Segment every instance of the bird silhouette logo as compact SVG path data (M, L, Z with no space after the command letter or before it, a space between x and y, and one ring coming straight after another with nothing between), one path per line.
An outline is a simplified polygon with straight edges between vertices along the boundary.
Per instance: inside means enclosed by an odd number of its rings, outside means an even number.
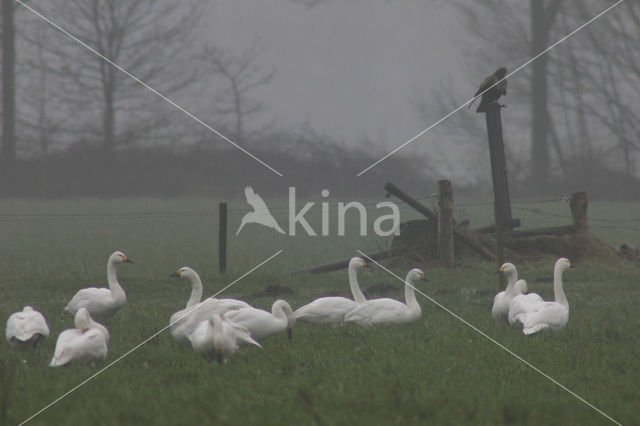
M236 237L247 223L256 223L271 228L282 234L286 233L278 224L273 216L270 212L266 204L260 196L254 191L252 187L247 186L244 191L247 202L254 210L244 215L241 221L241 223L236 233Z

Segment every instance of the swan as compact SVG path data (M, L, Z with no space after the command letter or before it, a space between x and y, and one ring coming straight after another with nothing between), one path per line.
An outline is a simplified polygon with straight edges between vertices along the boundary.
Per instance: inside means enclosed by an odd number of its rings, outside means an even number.
M367 265L366 262L359 257L355 257L350 260L348 268L348 274L349 284L354 301L343 297L324 297L316 299L310 303L299 308L295 312L295 319L298 321L312 323L343 323L346 314L355 308L357 304L367 301L359 286L357 279L357 270Z
M546 328L557 329L562 329L566 326L569 316L569 304L563 289L563 285L562 276L565 270L573 266L569 260L565 258L559 258L556 262L554 268L554 297L555 301L543 301L533 304L530 311L522 320L523 326L523 334L530 335Z
M425 280L424 274L420 269L414 268L407 275L405 281L405 298L406 304L396 300L388 298L375 299L366 301L357 305L354 309L345 315L345 322L353 322L363 326L386 323L399 324L406 324L415 321L420 318L422 312L419 304L416 299L415 292L415 283L420 280Z
M544 301L537 293L526 293L527 289L527 284L525 280L518 280L514 286L514 294L516 294L511 301L509 306L508 319L509 324L514 325L512 324L522 323L522 320L531 309L533 304Z
M34 348L42 340L46 339L50 333L48 325L43 315L39 312L35 310L30 306L25 306L22 311L14 313L8 318L6 328L6 339L13 347L32 345Z
M506 318L508 317L509 305L514 296L517 295L514 290L514 286L518 279L518 276L516 268L512 263L505 263L498 269L497 273L506 275L507 281L507 286L505 290L498 293L494 298L491 314L495 319Z
M82 307L87 309L91 315L105 318L113 315L126 303L126 294L117 280L116 269L116 264L121 263L133 263L125 254L120 251L116 251L110 255L107 265L107 276L109 288L87 288L79 290L65 307L65 311L74 314Z
M254 339L261 341L276 334L284 332L286 329L289 340L292 335L292 328L295 323L295 316L290 304L283 300L278 300L273 303L271 313L261 309L251 308L245 308L227 312L224 316L233 323L239 326L246 328Z
M54 367L62 366L74 361L85 361L89 362L102 361L106 358L108 349L107 345L109 338L107 329L103 325L93 321L87 308L81 308L75 313L74 320L75 328L63 331L58 337L55 348L54 355L50 362L49 366Z
M226 319L224 315L214 314L209 319L202 321L190 336L192 347L198 352L210 360L215 359L220 363L227 360L241 345L254 345L261 348L260 344L251 337L251 333L246 329L232 323Z
M183 277L188 279L191 284L191 294L184 309L176 312L170 317L171 334L179 343L187 345L190 344L189 337L202 321L204 321L214 314L221 314L230 310L245 308L253 308L244 301L233 299L221 299L209 298L200 303L203 292L202 282L196 271L189 267L183 267L169 276L172 277Z

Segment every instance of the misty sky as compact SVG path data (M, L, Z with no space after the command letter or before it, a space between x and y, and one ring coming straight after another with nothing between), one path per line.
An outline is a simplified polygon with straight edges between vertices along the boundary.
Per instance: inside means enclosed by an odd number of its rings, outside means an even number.
M218 45L239 53L256 43L263 47L259 62L266 68L275 68L277 72L271 84L254 93L266 104L279 124L293 126L307 121L314 130L350 144L358 143L365 135L388 148L394 147L430 124L420 121L414 104L418 91L426 93L456 69L460 59L458 49L451 47L457 30L453 7L428 5L422 0L401 1L370 0L330 1L311 8L285 0L235 0L215 1L210 26L212 40Z

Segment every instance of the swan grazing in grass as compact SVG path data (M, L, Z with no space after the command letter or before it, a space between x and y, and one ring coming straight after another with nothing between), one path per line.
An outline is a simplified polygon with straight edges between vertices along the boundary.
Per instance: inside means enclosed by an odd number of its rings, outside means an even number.
M271 313L264 310L253 308L247 308L226 312L225 317L233 323L239 326L246 328L254 339L261 341L276 334L286 331L289 338L292 336L292 328L295 323L295 316L290 304L283 300L278 300L273 303Z
M81 308L86 308L89 312L93 316L106 318L116 313L126 302L126 295L117 279L116 270L116 264L121 263L133 263L124 253L117 251L109 256L107 267L107 276L109 288L87 288L79 290L65 307L65 311L74 314Z
M39 312L35 310L30 306L25 306L22 311L14 313L8 318L6 328L6 339L13 347L24 346L31 346L36 347L39 342L47 338L50 332L46 321L43 315Z
M416 299L414 288L418 280L425 280L424 273L419 269L416 268L409 271L405 280L405 298L406 304L390 298L385 298L369 300L359 304L345 316L345 322L353 322L363 326L386 323L395 324L406 324L415 321L420 318L422 312L421 308Z
M527 289L527 284L525 280L518 280L514 286L514 294L516 294L511 301L509 306L508 319L509 324L521 324L523 319L531 310L533 305L544 300L536 293L526 293Z
M359 257L355 257L350 260L348 268L348 274L349 284L354 300L352 300L342 297L325 297L319 298L306 305L301 307L295 311L295 317L297 321L313 323L343 323L346 314L355 308L357 304L367 301L359 286L357 279L357 270L365 266L366 262Z
M106 327L92 320L88 310L85 308L79 308L74 317L74 323L76 328L63 331L58 337L53 357L49 365L53 367L63 366L71 362L80 361L85 361L89 362L102 361L106 358L108 349L109 334Z
M515 284L518 279L517 271L514 265L510 263L505 263L498 269L497 273L506 275L507 281L507 286L505 290L498 293L494 298L494 300L491 313L494 318L499 319L508 317L509 307L511 301L517 294L514 289Z
M214 314L221 314L230 310L245 308L253 308L248 304L240 300L232 299L221 299L209 298L200 303L203 292L203 286L200 278L196 271L189 267L182 267L177 271L169 276L172 277L183 277L188 279L191 284L191 294L188 300L185 308L175 313L170 317L171 331L172 336L180 343L187 345L190 344L189 337L202 321L204 321Z
M531 311L526 315L522 321L523 325L523 334L528 335L533 334L539 331L547 328L556 329L562 329L566 326L569 316L569 304L563 289L562 275L567 268L574 267L568 259L561 258L556 261L554 268L554 297L555 301L551 302L542 301L532 305Z
M214 314L207 320L201 322L191 335L191 344L194 349L210 360L216 359L220 363L227 360L240 346L252 344L261 348L260 344L251 337L251 333L246 329L234 324L226 319L224 315Z

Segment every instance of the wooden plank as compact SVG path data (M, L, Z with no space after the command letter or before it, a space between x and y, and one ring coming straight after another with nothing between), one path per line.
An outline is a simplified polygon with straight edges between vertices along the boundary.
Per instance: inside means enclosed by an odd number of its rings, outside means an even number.
M540 228L513 231L506 233L507 236L512 237L519 238L540 236L545 235L554 235L577 234L577 228L573 225L568 225L564 226Z
M474 229L472 231L481 234L486 234L495 233L495 226L496 225L492 224L486 226ZM521 222L519 218L515 218L511 220L510 224L510 228L514 228L519 227L521 226Z
M284 275L292 275L304 273L310 273L315 274L335 271L347 268L351 258L334 262L333 262L290 272ZM386 258L390 256L390 250L385 250L366 255L372 259L377 261Z
M418 201L412 197L401 190L391 182L388 182L384 187L385 191L389 194L393 195L400 199L419 212L425 216L430 220L436 222L437 220L435 213Z
M440 180L438 183L439 203L438 224L437 228L438 232L437 241L439 264L445 268L455 268L454 242L453 225L454 225L453 216L453 193L451 181L447 180Z
M218 250L219 258L219 273L222 274L226 273L227 269L227 203L221 202L219 205L219 252Z

